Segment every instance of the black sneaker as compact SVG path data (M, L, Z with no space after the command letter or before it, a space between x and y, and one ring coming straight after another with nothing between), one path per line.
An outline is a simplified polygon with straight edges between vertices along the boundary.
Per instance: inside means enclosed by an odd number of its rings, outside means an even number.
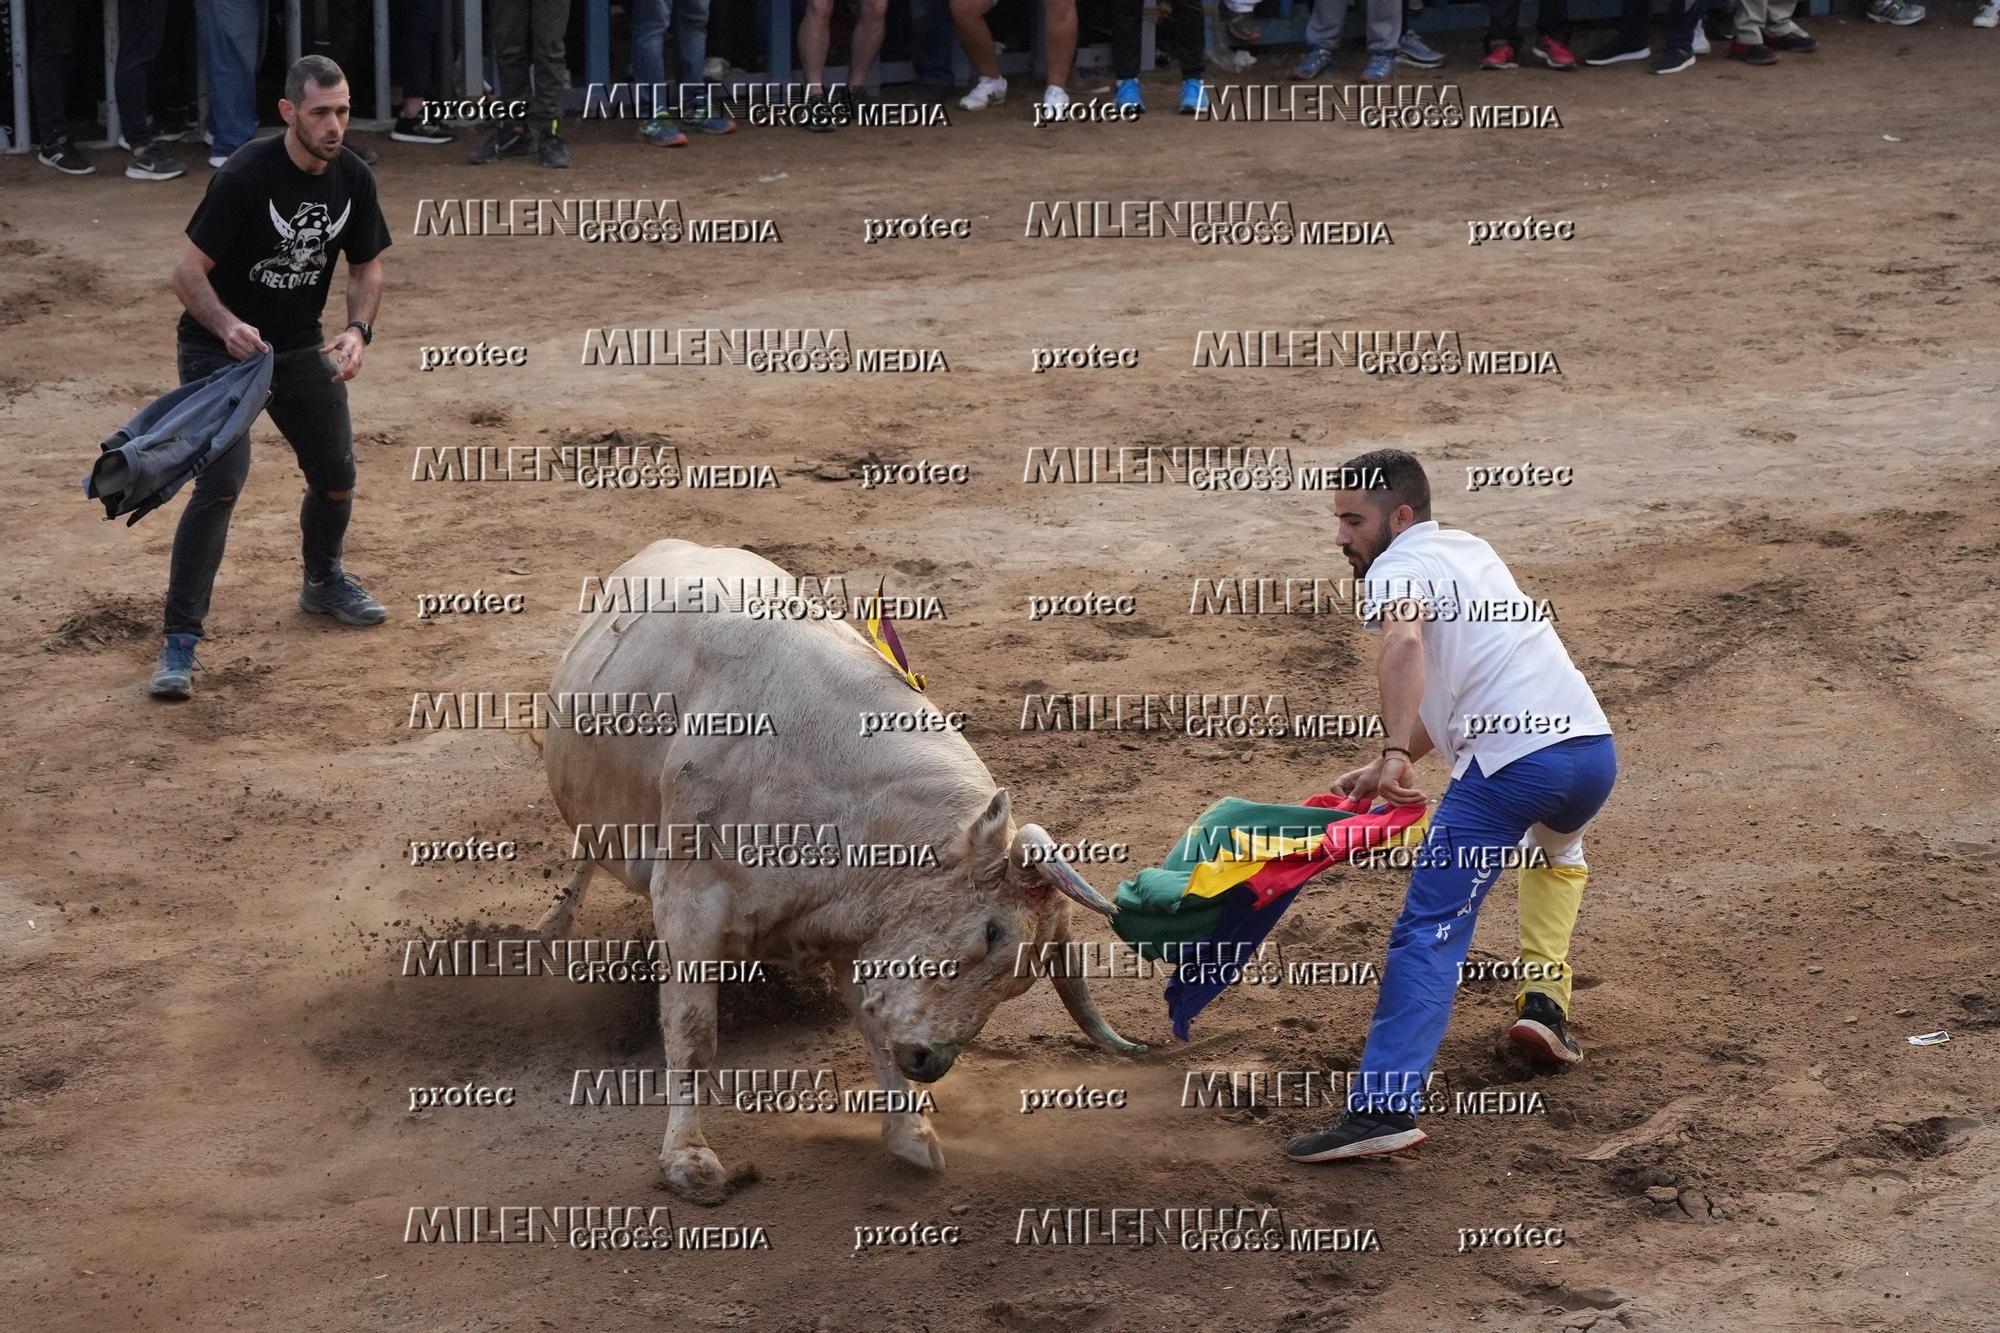
M185 165L169 155L155 144L148 144L132 150L125 172L127 178L142 180L169 180L185 174L187 169Z
M1401 1152L1421 1144L1428 1137L1418 1128L1414 1114L1384 1111L1364 1114L1350 1111L1340 1122L1324 1130L1295 1137L1286 1144L1285 1154L1294 1161L1314 1163L1385 1156Z
M570 168L571 156L553 121L548 131L537 136L536 153L539 165L546 168Z
M1615 38L1593 49L1581 62L1587 66L1600 67L1626 62L1647 60L1651 54L1650 46L1644 42L1634 47Z
M354 152L365 165L374 166L378 160L378 155L374 149L361 140L350 137L345 142L344 146L350 151Z
M323 581L316 582L308 579L303 586L299 598L299 608L311 613L331 615L342 624L353 626L369 626L380 623L387 618L386 608L367 593L352 575L340 571Z
M505 158L528 156L535 151L535 143L525 124L512 123L499 126L480 147L471 154L468 161L473 164L489 164Z
M43 164L66 174L75 175L93 174L96 168L78 149L71 138L67 135L42 144L38 153L38 160Z
M799 112L794 121L799 127L813 133L830 133L836 130L849 118L845 107L836 103L834 98L824 93L810 94L800 106Z
M1774 50L1797 54L1814 53L1817 49L1817 40L1802 31L1781 33L1767 33L1764 43Z
M392 140L411 143L435 145L453 142L456 137L452 133L412 116L398 116L395 121L390 136Z
M149 682L149 692L153 697L184 700L191 697L191 673L200 666L195 656L198 637L188 634L167 634L159 655L154 673Z
M1684 71L1696 63L1695 56L1692 50L1667 48L1652 60L1651 73L1658 75L1668 75Z
M1555 1068L1571 1066L1581 1061L1584 1056L1580 1046L1567 1030L1563 1011L1551 997L1540 993L1530 993L1523 1002L1508 1035L1513 1043L1539 1062Z

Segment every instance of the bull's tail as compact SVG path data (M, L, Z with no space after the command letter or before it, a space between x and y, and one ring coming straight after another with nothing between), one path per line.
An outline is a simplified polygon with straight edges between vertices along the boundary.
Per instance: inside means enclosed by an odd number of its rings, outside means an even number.
M544 742L538 729L529 728L525 733L529 742L540 755L544 749Z
M555 902L534 927L536 936L545 940L568 937L574 918L581 905L587 884L594 868L594 863L585 861L579 867Z

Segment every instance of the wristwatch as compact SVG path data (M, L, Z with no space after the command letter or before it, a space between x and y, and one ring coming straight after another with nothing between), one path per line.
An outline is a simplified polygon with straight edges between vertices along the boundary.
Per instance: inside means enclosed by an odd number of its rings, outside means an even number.
M372 344L372 327L367 321L357 320L350 320L346 327L360 330L365 347Z

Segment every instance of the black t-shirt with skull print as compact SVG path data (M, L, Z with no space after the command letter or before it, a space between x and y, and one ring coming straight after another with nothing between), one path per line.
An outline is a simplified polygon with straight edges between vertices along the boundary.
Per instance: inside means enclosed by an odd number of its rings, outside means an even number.
M368 262L391 244L372 173L356 154L347 148L317 176L301 170L290 159L282 136L254 140L240 148L213 177L185 233L214 263L209 279L218 297L232 313L255 328L274 349L284 351L321 343L320 319L332 281L335 255L344 252L350 265ZM179 324L182 337L212 343L217 340L185 312Z

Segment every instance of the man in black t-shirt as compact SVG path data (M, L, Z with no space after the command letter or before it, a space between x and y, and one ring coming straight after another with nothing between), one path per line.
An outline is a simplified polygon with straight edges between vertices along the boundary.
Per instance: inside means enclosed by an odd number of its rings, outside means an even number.
M173 288L185 308L178 330L178 369L183 385L261 352L275 357L268 411L296 455L308 485L300 513L305 580L298 605L348 625L379 624L388 614L340 564L356 475L345 383L360 371L383 285L381 252L391 244L370 169L344 143L351 105L341 68L323 56L305 56L290 67L279 109L287 128L282 138L254 140L235 151L214 176L186 231L189 241L173 274ZM150 688L156 697L185 698L192 692L190 675L234 506L248 473L251 453L247 437L200 472L176 531L165 611L165 641ZM344 252L348 261L347 324L330 340L323 340L319 321L332 283L335 256Z

